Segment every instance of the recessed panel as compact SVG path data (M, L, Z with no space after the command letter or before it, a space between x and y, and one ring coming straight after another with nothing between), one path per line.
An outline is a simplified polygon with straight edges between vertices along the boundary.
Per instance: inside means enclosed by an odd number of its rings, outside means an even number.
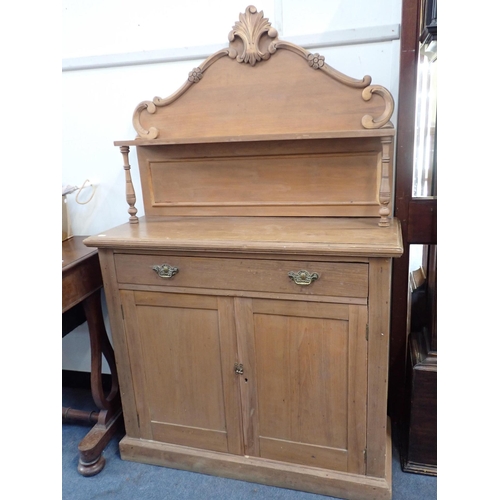
M145 372L147 394L145 398L149 407L151 421L215 431L226 431L225 422L218 319L217 310L198 309L189 307L161 307L137 305L137 318L143 352L143 359L147 361L142 368Z
M208 206L219 205L223 206L288 205L357 205L370 204L377 205L378 170L377 166L378 156L375 152L361 155L322 154L305 156L275 156L192 158L175 159L149 162L153 206Z

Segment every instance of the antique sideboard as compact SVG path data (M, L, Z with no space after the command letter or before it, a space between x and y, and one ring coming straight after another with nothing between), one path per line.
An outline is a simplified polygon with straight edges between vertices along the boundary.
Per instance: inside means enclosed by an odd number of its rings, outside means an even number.
M84 240L87 245L98 248L114 344L126 430L119 448L124 459L352 499L389 499L391 495L391 441L387 410L387 390L391 264L402 252L400 224L392 215L393 98L385 88L371 84L371 77L355 80L331 68L321 56L278 38L276 30L256 7L249 6L230 31L228 48L216 52L190 73L185 83L173 96L141 102L133 112L136 139L116 142L124 159L129 222ZM137 151L145 215L138 219L128 153L132 145Z

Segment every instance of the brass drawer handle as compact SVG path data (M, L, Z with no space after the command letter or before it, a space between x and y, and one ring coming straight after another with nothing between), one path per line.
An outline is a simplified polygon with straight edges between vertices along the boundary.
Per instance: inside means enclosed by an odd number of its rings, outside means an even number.
M152 269L157 273L160 278L171 278L176 274L178 273L179 269L176 267L171 266L167 264L161 264L163 265L158 265L152 266Z
M301 270L297 272L289 271L288 276L298 285L309 285L315 280L319 278L319 275L316 273L310 273L306 270Z

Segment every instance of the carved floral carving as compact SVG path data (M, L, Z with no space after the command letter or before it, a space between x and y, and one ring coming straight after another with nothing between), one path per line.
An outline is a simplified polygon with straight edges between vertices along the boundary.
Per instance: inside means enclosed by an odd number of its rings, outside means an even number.
M318 69L324 66L325 62L324 63L325 58L317 53L313 54L309 53L307 57L308 62L310 66L314 69Z
M202 79L203 75L202 70L198 67L196 68L194 68L190 73L189 71L188 80L191 82L196 83L200 81Z
M251 5L246 8L245 13L239 15L239 21L235 23L232 30L228 36L229 41L233 42L237 36L243 41L243 50L240 54L234 46L229 51L229 57L234 58L239 62L247 63L253 66L259 61L269 59L271 54L268 46L263 52L259 47L259 41L266 32L269 37L274 38L278 35L277 30L271 26L268 18L265 18L262 11L258 12L255 6Z

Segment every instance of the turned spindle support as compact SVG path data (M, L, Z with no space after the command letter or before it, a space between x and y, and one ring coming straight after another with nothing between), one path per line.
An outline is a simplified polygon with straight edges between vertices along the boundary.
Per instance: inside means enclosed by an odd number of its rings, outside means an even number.
M123 157L125 174L126 178L126 200L129 205L128 212L130 216L129 219L129 223L133 224L138 223L139 219L136 215L137 209L135 208L136 198L134 187L132 181L130 172L129 155L129 146L121 146L120 151Z
M392 137L387 136L381 138L382 149L381 178L379 194L379 202L381 206L379 212L381 218L378 225L382 227L386 227L390 225L390 221L389 219L390 213L389 204L391 200L391 192L389 175L390 169L390 163L391 159L390 150L392 142Z

